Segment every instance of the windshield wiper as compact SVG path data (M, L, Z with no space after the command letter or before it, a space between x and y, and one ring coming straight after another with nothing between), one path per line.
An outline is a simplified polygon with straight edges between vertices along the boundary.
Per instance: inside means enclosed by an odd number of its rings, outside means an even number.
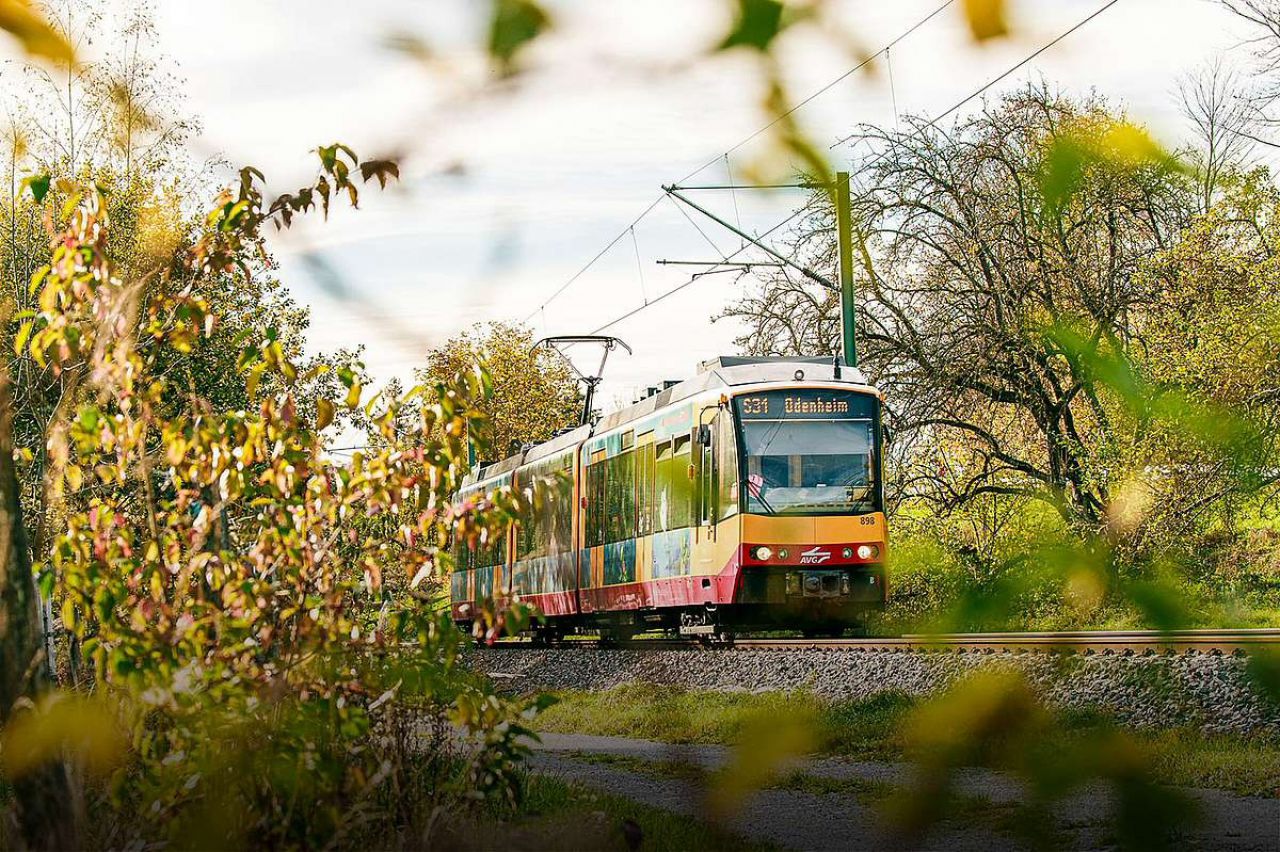
M765 510L768 515L776 515L777 513L763 495L763 485L761 488L761 493L754 495L756 499Z

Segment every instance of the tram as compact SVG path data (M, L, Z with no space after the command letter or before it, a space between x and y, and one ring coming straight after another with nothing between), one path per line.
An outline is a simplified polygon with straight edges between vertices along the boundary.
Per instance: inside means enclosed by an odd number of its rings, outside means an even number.
M858 625L886 600L887 529L883 508L883 458L882 397L860 372L833 359L721 357L701 364L695 378L655 389L638 402L504 460L472 471L459 496L548 479L556 484L550 497L503 539L479 550L457 546L450 593L453 620L467 630L485 599L519 600L534 606L542 616L536 631L545 639L586 630L621 639L649 629L720 639L751 630L797 629L811 635L834 634Z

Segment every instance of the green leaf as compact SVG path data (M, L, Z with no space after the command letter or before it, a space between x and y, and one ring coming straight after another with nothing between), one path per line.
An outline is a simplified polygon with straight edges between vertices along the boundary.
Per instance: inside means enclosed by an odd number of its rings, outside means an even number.
M97 429L100 419L100 415L97 408L87 406L80 411L79 418L80 428L86 432L92 432Z
M489 39L489 54L500 62L505 73L511 73L514 60L520 50L550 27L551 19L538 3L531 0L494 0Z
M317 149L323 166L326 171L332 172L336 163L337 145L322 146Z
M1280 654L1273 650L1267 649L1260 649L1249 654L1246 669L1247 676L1257 690L1280 707Z
M1042 194L1048 208L1052 210L1060 207L1074 194L1082 182L1089 154L1078 141L1069 137L1055 139L1044 161L1039 178Z
M37 203L42 203L49 191L51 183L51 177L47 174L42 174L29 177L23 180L22 185L31 191L32 196Z
M783 20L784 4L778 0L738 0L737 16L733 28L716 49L725 50L737 47L750 47L760 51L767 51L773 41L785 27Z

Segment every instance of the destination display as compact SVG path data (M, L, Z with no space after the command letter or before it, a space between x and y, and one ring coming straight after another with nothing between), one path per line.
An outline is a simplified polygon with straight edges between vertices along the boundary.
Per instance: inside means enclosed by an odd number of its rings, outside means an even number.
M767 392L740 396L735 399L740 417L744 420L775 419L851 419L873 418L877 402L876 397L866 393L842 390L819 389L815 388Z

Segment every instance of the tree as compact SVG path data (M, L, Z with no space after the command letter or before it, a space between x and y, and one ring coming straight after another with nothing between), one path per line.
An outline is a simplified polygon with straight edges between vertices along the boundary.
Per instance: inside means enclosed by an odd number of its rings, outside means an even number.
M67 0L45 7L57 31L75 46L94 38L103 52L96 63L62 67L25 66L21 86L9 94L18 101L0 156L7 160L8 194L0 197L0 268L3 272L2 296L11 307L10 332L16 335L39 305L30 287L31 275L51 258L46 220L65 226L64 206L77 186L91 184L103 189L112 230L112 261L121 276L142 288L140 307L154 298L161 273L187 281L209 303L218 305L217 322L204 346L195 354L161 350L158 371L171 379L165 401L171 411L196 408L211 410L251 408L255 401L235 369L246 346L257 345L268 333L280 341L288 358L300 361L309 318L274 276L274 262L262 243L241 259L244 266L197 277L174 261L207 236L209 226L191 196L213 181L211 165L192 163L182 146L197 122L188 115L180 86L156 46L157 35L147 5L133 7L105 28L100 4L86 0ZM28 460L19 470L32 559L45 561L50 532L64 516L65 490L51 473L48 451L61 452L67 438L57 428L86 397L82 364L57 372L39 364L20 345L9 366L15 402L14 441ZM320 385L332 378L319 375L298 391L301 406L313 413ZM145 322L144 309L135 319Z
M490 422L489 446L500 458L524 445L547 440L560 430L577 424L581 413L582 395L571 369L562 357L544 350L533 351L533 333L522 325L496 322L477 326L448 340L445 344L429 353L426 367L417 372L417 381L433 386L463 371L478 358L483 358L493 382L493 393L483 408Z
M1277 481L1274 472L1275 433L1280 423L1280 192L1268 171L1261 169L1224 175L1218 199L1183 232L1175 243L1153 256L1142 273L1159 297L1135 319L1131 354L1151 381L1191 396L1235 417L1247 417L1255 426L1249 443L1230 436L1233 452L1209 452L1186 438L1157 431L1143 442L1146 483L1159 510L1150 512L1155 528L1166 542L1186 539L1209 509L1228 521L1240 501L1256 502L1272 491Z
M1190 123L1196 139L1188 154L1195 166L1200 186L1201 211L1207 211L1213 203L1223 177L1242 170L1256 144L1251 131L1257 119L1256 107L1243 92L1244 86L1240 75L1217 57L1196 73L1182 79L1179 84L1183 114Z
M1068 521L1096 527L1103 519L1113 483L1115 453L1128 437L1097 378L1055 332L1069 328L1090 353L1125 350L1134 335L1134 318L1161 297L1141 270L1154 255L1174 243L1195 209L1194 184L1141 131L1112 114L1099 98L1077 101L1031 86L944 130L918 120L900 133L867 126L860 136L874 152L855 164L854 215L859 241L858 318L862 365L885 391L900 433L918 450L904 475L907 491L947 508L989 493L1028 496L1051 502ZM836 297L783 271L729 310L751 329L740 342L755 350L814 355L834 351ZM814 267L834 267L834 228L830 204L819 196L808 230L797 239L796 252Z
M1220 5L1253 27L1256 35L1246 42L1253 50L1255 76L1260 82L1248 97L1254 112L1254 117L1265 129L1273 129L1278 119L1274 113L1274 107L1280 95L1280 81L1276 78L1280 70L1280 4L1273 0L1216 0ZM1266 140L1259 140L1274 147L1276 143Z
M45 694L50 685L47 675L46 643L19 496L19 483L14 463L13 410L9 379L0 366L0 729L22 712L22 705ZM65 765L51 762L14 781L13 786L22 841L29 849L61 849L78 847L77 824Z

